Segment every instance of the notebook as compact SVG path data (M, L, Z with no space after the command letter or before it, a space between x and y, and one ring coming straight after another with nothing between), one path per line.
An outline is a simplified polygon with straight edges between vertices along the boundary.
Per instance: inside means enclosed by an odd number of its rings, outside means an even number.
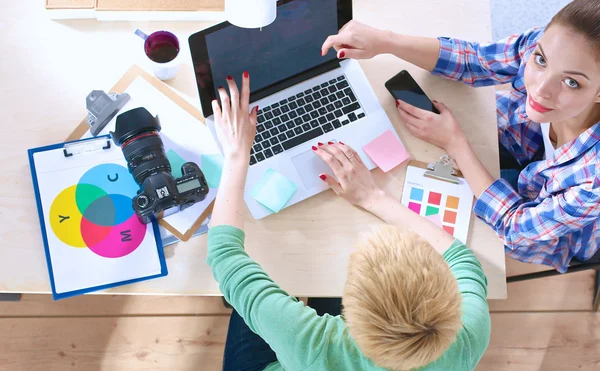
M139 188L128 170L121 149L112 142L108 135L100 137L31 149L28 153L53 297L56 300L144 280L166 276L167 269L157 222L146 225L139 221L132 208L132 199Z

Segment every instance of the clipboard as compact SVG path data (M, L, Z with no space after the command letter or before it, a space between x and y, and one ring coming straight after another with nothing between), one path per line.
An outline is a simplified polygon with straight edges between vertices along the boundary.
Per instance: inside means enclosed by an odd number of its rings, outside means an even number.
M450 157L447 155L443 155L438 161L431 163L427 163L416 160L410 160L407 166L411 166L418 167L423 169L427 169L424 176L429 178L453 184L460 184L460 180L458 178L465 178L459 170L454 169Z
M206 125L205 120L200 111L191 104L181 97L165 84L140 68L139 66L133 65L109 91L120 94L125 93L126 89L139 77L143 78L155 88L188 113L198 120L202 125ZM203 222L212 212L214 205L214 200L185 233L181 233L167 222L163 219L159 220L159 224L179 239L184 242L192 238L201 226ZM90 127L86 116L81 122L69 135L65 141L68 142L80 139L89 131Z
M410 161L407 166L401 203L411 210L433 222L463 243L467 243L472 211L474 196L462 173L453 168L450 156L444 155L437 162L427 163L415 160Z
M137 218L131 210L131 215L126 215L114 200L127 200L126 195L108 194L109 190L101 185L115 182L112 188L135 190L133 180L129 177L123 177L119 180L119 173L107 180L96 176L94 170L99 165L121 169L120 174L129 175L125 167L109 162L114 159L123 160L119 149L112 146L110 136L91 138L29 149L28 155L40 225L53 298L57 300L164 276L168 274L158 223L153 221L151 228L132 220ZM108 198L113 209L111 224L105 223L108 219L98 205L105 205ZM106 152L108 162L96 164L89 160L99 152ZM83 192L79 200L78 191L81 186L95 189L94 201ZM78 174L68 178L65 174L79 172L91 166L80 179ZM66 184L57 184L56 174L61 174L60 179ZM93 179L104 179L103 184L87 181ZM50 163L53 167L45 175L42 168L47 169ZM96 236L98 231L107 231L100 237ZM93 210L88 215L81 207ZM50 214L54 214L60 219L53 221ZM69 183L76 178L80 180L74 184ZM125 266L135 268L125 271ZM61 224L69 221L75 222L70 224ZM131 262L144 262L136 265ZM40 184L46 184L44 190Z

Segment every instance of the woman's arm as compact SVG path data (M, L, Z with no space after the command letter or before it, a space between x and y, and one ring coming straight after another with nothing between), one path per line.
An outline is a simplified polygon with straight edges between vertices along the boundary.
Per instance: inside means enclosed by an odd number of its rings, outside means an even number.
M329 36L323 45L321 52L324 56L332 46L337 52L338 58L370 59L376 55L388 53L435 74L473 86L483 86L510 82L517 76L522 63L527 56L527 52L532 51L538 38L542 33L543 29L534 29L519 35L514 35L494 43L480 43L442 37L438 38L432 38L397 34L391 31L377 29L352 20L342 28L337 35Z
M433 246L441 255L452 245L454 238L431 222L408 209L397 200L388 195L376 185L371 173L354 150L342 143L330 143L326 145L321 145L314 151L331 167L338 181L321 173L321 179L328 183L336 193L351 203L361 207L375 215L387 223L409 229L418 234Z
M219 88L222 108L215 99L212 104L215 115L215 126L216 132L223 149L224 161L222 174L211 220L211 227L222 225L228 225L243 229L243 214L244 206L243 197L250 157L250 149L255 137L258 106L249 112L250 79L248 73L244 72L242 79L242 89L240 93L234 80L229 75L227 81L231 97L223 87Z
M369 59L379 54L392 54L398 57L429 71L433 70L439 57L440 47L440 42L435 38L431 38L401 35L390 31L377 29L353 20L348 23L341 29L337 35L332 35L327 38L322 47L321 55L326 55L332 46L337 52L338 58Z

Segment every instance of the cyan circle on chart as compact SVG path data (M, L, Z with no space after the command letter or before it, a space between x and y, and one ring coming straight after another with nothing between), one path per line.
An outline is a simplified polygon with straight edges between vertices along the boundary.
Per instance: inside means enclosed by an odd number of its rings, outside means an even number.
M105 227L110 227L116 225L116 216L118 212L112 198L113 195L105 195L96 199L89 204L83 213L83 219L95 225Z
M125 167L120 165L110 163L96 166L87 171L80 179L79 184L88 184L96 186L103 190L106 194L113 195L119 194L127 197L132 198L136 195L139 188L135 182L133 177Z
M100 197L94 201L88 206L83 215L83 218L94 224L101 226L113 226L118 225L128 220L134 213L132 205L132 199L128 197L118 194L113 194Z

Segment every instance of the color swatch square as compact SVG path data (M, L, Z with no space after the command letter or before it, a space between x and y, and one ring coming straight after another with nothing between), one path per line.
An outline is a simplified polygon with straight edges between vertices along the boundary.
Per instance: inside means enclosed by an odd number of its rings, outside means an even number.
M446 210L444 214L444 222L452 224L456 224L457 213L453 211Z
M209 188L217 188L220 182L222 172L223 164L223 157L220 155L201 155L201 169L205 177L208 184Z
M458 209L460 199L457 197L451 196L447 196L446 205L447 208L456 209Z
M410 197L411 200L422 202L424 193L423 189L413 187L411 190Z
M418 214L420 214L421 204L412 202L409 202L408 208Z
M173 177L178 178L182 177L182 173L181 169L182 165L186 163L186 161L174 151L171 149L166 153L167 159L168 159L171 166L171 173Z
M454 235L454 227L452 227L444 225L443 228L445 231L452 235Z
M436 205L440 205L441 201L441 194L436 192L431 192L429 193L428 202L431 204Z
M284 176L271 169L268 169L260 180L255 185L251 192L252 197L257 201L270 210L276 213L280 211L291 198L297 189L297 185Z
M439 214L439 208L431 206L427 206L425 216L427 216Z

